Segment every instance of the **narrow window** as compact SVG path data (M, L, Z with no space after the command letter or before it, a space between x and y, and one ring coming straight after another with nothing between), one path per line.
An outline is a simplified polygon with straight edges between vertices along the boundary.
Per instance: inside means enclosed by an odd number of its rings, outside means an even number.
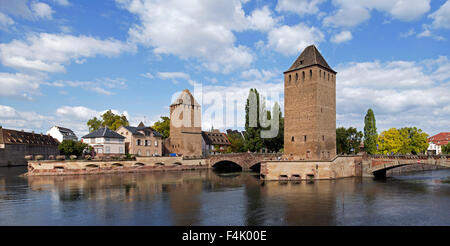
M324 142L325 140L325 138L323 134L322 139Z
M312 78L312 70L310 69L309 73L310 71L310 81Z
M292 142L294 142L294 136L292 136L291 139Z
M319 70L319 78L323 77L321 75L321 70Z
M291 82L291 75L289 75L288 83L289 82Z
M303 70L302 75L302 80L305 80L305 72Z
M330 74L328 72L328 81L330 78Z
M298 79L298 73L296 73L296 82Z
M304 142L308 141L307 140L307 136L305 134L304 136Z

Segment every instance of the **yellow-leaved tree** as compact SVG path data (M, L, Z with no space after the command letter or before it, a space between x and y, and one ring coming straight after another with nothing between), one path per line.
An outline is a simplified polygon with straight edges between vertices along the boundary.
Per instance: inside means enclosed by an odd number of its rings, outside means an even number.
M398 154L402 148L403 144L403 139L399 131L395 128L391 128L390 130L384 131L379 135L377 140L378 150L377 152L380 154Z

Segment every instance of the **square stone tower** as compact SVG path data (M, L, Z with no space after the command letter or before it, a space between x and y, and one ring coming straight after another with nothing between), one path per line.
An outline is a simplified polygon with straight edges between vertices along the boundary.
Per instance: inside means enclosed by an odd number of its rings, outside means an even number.
M285 111L284 146L285 156L291 159L318 160L328 160L336 157L336 73L327 63L315 46L311 45L304 50L292 65L284 74L284 99Z
M178 97L170 106L170 138L165 142L165 146L170 152L185 156L201 156L202 154L201 116L201 105L197 103L190 91L186 89L182 91Z

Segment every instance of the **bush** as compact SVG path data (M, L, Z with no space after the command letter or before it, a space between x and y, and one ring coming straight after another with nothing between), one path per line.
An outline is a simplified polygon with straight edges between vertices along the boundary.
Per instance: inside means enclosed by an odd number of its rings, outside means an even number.
M83 151L88 145L84 143L78 141L68 140L63 140L58 146L58 148L61 154L64 155L68 156L73 155L79 156L82 155Z

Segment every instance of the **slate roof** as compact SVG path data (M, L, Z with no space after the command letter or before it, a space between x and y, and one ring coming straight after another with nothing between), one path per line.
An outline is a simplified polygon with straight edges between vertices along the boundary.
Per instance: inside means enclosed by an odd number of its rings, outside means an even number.
M0 144L17 144L40 145L53 145L57 146L59 143L57 140L52 137L48 135L32 133L28 132L14 130L2 128L0 128Z
M336 72L331 68L318 50L315 46L316 45L311 45L307 47L306 47L300 55L287 71L284 73L314 65L318 65L336 74Z
M101 137L110 138L115 138L124 139L125 137L109 129L108 127L103 127L105 128L100 128L82 137L83 138L97 138Z
M55 126L63 135L68 136L66 135L76 136L74 132L71 129L58 126Z
M123 127L130 131L133 135L142 136L144 136L145 135L138 131L147 130L152 131L154 136L157 137L162 137L162 134L158 132L154 129L150 127L145 126L142 122L136 127L129 126L125 126Z
M213 145L229 145L231 144L225 134L218 131L219 130L215 130L212 132L208 132L202 131L202 136L206 144Z

